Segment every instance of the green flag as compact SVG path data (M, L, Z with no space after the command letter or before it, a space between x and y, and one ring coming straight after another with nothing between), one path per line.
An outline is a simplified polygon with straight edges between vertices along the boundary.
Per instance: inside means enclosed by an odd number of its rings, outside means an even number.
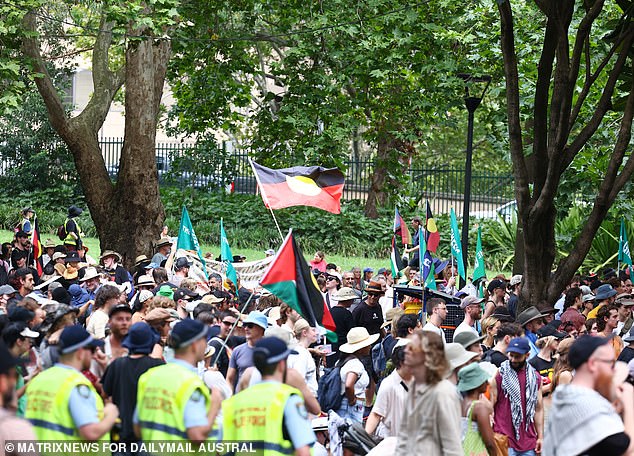
M481 227L478 227L476 248L476 252L474 266L473 281L475 282L477 279L486 277L486 273L484 260L482 248L481 235Z
M192 251L196 251L202 263L205 276L208 280L208 275L206 267L206 263L203 257L197 237L195 233L187 210L185 206L183 206L179 231L176 249L182 249Z
M630 274L630 278L634 283L634 271L632 267L632 261L631 254L627 237L625 223L624 219L622 216L620 230L619 243L618 262L626 264L629 266Z
M237 273L235 269L232 264L233 256L230 248L225 230L224 231L223 221L221 218L220 227L221 255L221 259L226 265L226 276L233 282L237 289L238 286L237 281Z
M450 211L451 235L451 249L452 255L456 258L458 271L459 276L466 282L466 276L463 258L463 256L459 231L455 212L452 207Z
M436 290L435 271L433 260L430 253L427 249L424 233L421 227L419 227L419 269L421 277L422 286L431 289Z

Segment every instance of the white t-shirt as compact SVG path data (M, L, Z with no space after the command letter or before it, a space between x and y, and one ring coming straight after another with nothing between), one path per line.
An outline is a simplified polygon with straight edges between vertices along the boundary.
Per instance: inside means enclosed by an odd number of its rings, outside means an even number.
M308 349L300 345L296 345L292 347L300 354L295 355L291 354L288 358L288 367L297 370L304 378L311 393L315 396L317 396L318 383L316 377L316 364Z
M396 370L395 370L381 382L372 411L383 417L381 424L377 429L376 434L381 437L385 437L396 436L400 427L402 417L408 395L408 392L401 382L407 386L407 382L405 382Z
M443 329L439 327L436 326L430 322L429 322L423 327L423 331L428 331L433 332L442 337L443 343L446 343L445 334Z
M477 336L479 336L477 330L473 327L469 325L463 320L458 326L454 332L453 337L455 338L457 334L464 332L471 332Z
M89 334L96 339L105 339L106 336L105 333L106 326L109 320L108 316L103 310L99 309L93 312L89 319L86 329Z
M341 387L341 394L345 394L345 387L347 374L351 372L357 374L358 378L354 386L355 396L359 399L365 399L365 390L369 384L369 377L363 365L359 359L355 357L347 361L340 369Z

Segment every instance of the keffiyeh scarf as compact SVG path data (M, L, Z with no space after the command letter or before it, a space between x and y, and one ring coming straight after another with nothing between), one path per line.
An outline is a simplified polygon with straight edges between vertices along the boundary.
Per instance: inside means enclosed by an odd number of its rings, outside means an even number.
M500 367L501 383L502 390L511 403L511 415L516 439L520 438L519 432L523 417L523 409L519 378L517 372L511 366L508 360L502 363ZM526 363L526 415L525 429L533 423L538 394L538 373L530 364Z

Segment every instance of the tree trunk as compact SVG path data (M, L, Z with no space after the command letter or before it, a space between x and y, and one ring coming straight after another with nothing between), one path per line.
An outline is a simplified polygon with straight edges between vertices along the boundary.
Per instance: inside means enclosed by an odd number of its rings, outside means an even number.
M103 15L92 53L92 65L94 92L87 106L77 117L69 119L41 55L35 12L29 12L24 19L25 28L33 33L23 41L23 52L32 59L34 71L42 75L34 79L47 108L51 124L71 150L89 210L100 240L101 250L111 249L123 254L126 267L132 265L137 254L151 254L151 242L158 237L165 215L158 188L158 176L155 159L155 136L160 104L170 50L169 42L165 40L154 42L150 36L132 41L126 51L126 65L116 71L110 71L108 54L112 39L111 31L113 26ZM113 184L108 175L98 139L98 132L103 124L113 99L125 79L126 85L126 107L124 144L121 155L118 182Z

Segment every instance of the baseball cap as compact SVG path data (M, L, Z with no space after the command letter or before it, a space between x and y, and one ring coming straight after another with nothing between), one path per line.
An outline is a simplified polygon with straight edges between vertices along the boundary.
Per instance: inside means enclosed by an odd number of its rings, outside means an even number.
M508 347L506 351L521 354L525 354L529 352L530 348L529 343L527 339L522 337L517 337L519 338L514 338L510 340Z
M12 294L17 293L17 289L16 291L11 285L3 285L1 286L0 287L0 295L8 295Z
M8 317L10 321L17 322L21 321L24 322L28 322L32 320L35 316L34 312L24 307L18 305L11 307L8 313Z
M211 328L208 326L197 320L189 319L184 319L175 324L170 334L170 346L173 348L183 348L202 338L206 339L208 333Z
M257 311L253 311L248 314L247 318L243 321L243 325L250 323L255 324L261 327L266 330L268 326L268 320L266 316L261 312Z
M80 325L72 325L64 328L59 338L60 354L66 354L74 352L83 347L101 347L104 345L104 341L95 339Z
M116 305L112 307L109 313L109 317L112 318L112 316L119 312L126 312L132 315L133 313L132 309L126 304L121 303Z
M484 302L484 298L480 298L470 295L468 295L462 299L461 302L460 306L463 310L464 309L468 306L474 304L479 304L483 302Z
M195 299L199 297L199 295L192 291L186 288L179 288L174 291L174 298L173 296L174 301L177 301L183 299L188 300L187 298Z
M19 230L15 235L16 238L27 238L29 236L25 231L21 230Z
M523 276L518 274L511 277L510 281L510 285L513 286L518 284L521 283Z
M488 284L487 289L490 293L491 292L496 289L500 288L505 289L506 287L505 282L499 279L494 279Z
M363 273L374 272L373 268L369 267L367 267L363 269Z
M610 342L613 337L599 337L584 335L576 339L570 348L568 355L568 359L570 366L574 369L576 369L585 363L591 356L597 348Z
M276 363L287 358L291 354L298 354L298 352L292 349L289 349L284 341L276 337L264 337L257 342L256 342L254 350L254 358L259 354L264 355L267 366Z
M175 261L174 266L177 269L179 269L192 266L192 262L189 262L187 258L185 257L180 257Z
M563 339L569 336L568 335L567 333L558 331L554 326L550 325L544 325L544 326L540 328L537 332L537 336L540 338L549 336L553 336L557 338L558 339Z

